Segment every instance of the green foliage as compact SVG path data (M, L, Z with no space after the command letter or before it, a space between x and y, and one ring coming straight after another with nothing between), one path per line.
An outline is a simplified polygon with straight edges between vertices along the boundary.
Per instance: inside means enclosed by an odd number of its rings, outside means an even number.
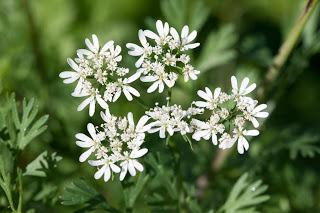
M181 29L184 25L188 25L189 26L191 30L200 30L204 24L209 14L209 9L205 4L203 0L192 1L188 0L164 0L162 1L161 2L161 8L162 12L166 19L170 24L171 25L179 29Z
M320 139L319 136L312 134L308 133L310 134L304 134L300 136L296 137L296 138L289 142L288 147L290 154L291 159L296 159L299 154L301 154L302 157L306 157L313 158L316 154L320 154L320 148L318 144Z
M253 213L257 212L256 210L256 206L266 201L270 198L269 196L264 194L267 190L267 186L262 184L262 181L260 180L253 182L248 180L248 174L246 173L241 176L233 187L231 191L227 200L223 206L218 212L232 213L239 212Z
M61 197L61 203L64 205L72 205L83 204L92 200L100 200L101 195L91 186L88 184L83 180L79 179L80 180L75 180L66 187Z
M4 115L6 122L6 128L11 139L8 142L12 148L22 150L36 137L46 130L47 126L45 124L48 119L48 115L45 115L36 120L35 119L37 115L38 111L38 107L33 98L29 101L26 101L26 99L23 99L22 106L22 114L23 115L19 116L18 109L14 95L14 93L8 97L7 103L10 103L8 111Z
M19 213L23 211L23 196L24 192L23 188L24 180L22 176L22 171L25 169L20 167L19 162L21 155L25 154L24 150L28 144L44 131L47 127L44 125L48 118L48 116L43 116L35 121L38 111L38 107L34 106L34 99L27 101L25 98L22 103L22 110L21 114L15 99L15 95L13 94L2 99L2 105L0 109L1 132L0 133L0 156L1 160L0 165L0 185L5 194L6 199L11 210L13 212ZM54 153L50 155L45 151L33 161L26 166L24 175L46 177L48 172L52 172L52 170L55 165L61 158ZM47 186L34 197L39 200L47 196L52 192L58 188L56 187L51 187L50 191Z
M50 156L47 151L45 151L42 153L34 160L27 165L26 170L23 175L32 176L43 177L47 177L47 173L49 173L53 168L57 166L57 163L63 158L59 156L58 157L57 153L52 153Z
M205 43L203 45L203 49L197 61L197 68L203 72L204 72L227 63L232 60L236 57L236 51L234 47L238 37L233 26L231 25L225 25L217 31L209 34Z

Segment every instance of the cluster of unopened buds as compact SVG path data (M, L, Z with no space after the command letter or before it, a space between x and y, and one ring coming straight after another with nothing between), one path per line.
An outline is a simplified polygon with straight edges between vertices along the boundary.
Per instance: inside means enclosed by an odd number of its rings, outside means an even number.
M138 98L141 94L130 84L139 79L143 82L152 83L146 92L151 93L157 90L161 93L167 88L169 92L180 76L186 81L196 80L200 72L191 65L188 50L198 47L200 43L193 43L197 34L196 30L189 33L189 26L184 26L180 34L167 23L157 20L156 25L157 33L147 30L139 30L138 36L142 46L131 43L127 43L128 55L140 57L135 63L136 71L130 75L129 69L118 66L122 59L121 52L121 47L109 41L101 47L96 35L92 35L92 41L85 39L86 49L78 49L76 58L67 60L72 70L61 72L60 77L68 84L78 81L72 96L85 98L79 106L78 112L89 106L89 115L94 116L97 103L102 109L101 116L104 123L95 127L92 123L87 124L88 135L81 133L76 134L76 144L86 150L79 158L80 162L88 161L90 165L98 168L94 176L97 180L103 177L106 182L113 177L113 173L120 173L119 177L122 181L128 172L132 177L136 175L137 171L141 172L145 167L137 160L147 153L148 149L143 147L147 133L158 133L160 138L167 138L178 132L185 137L191 136L195 141L210 140L221 149L229 149L236 143L238 152L242 154L249 149L248 137L257 136L259 124L257 118L266 118L269 114L263 110L267 109L267 104L261 104L247 95L255 89L255 84L249 84L249 78L244 78L239 86L236 77L231 77L232 92L228 93L223 92L220 88L216 88L213 92L207 87L196 92L202 100L194 101L189 108L183 109L180 105L172 104L169 96L166 105L159 106L158 102L143 115L135 125L131 111L124 117L118 117L112 114L109 109L109 104L118 100L122 92L128 101Z

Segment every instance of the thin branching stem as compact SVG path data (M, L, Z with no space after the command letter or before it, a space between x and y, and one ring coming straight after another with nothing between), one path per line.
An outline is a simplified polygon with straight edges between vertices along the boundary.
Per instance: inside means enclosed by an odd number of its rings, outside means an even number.
M272 82L279 76L281 70L285 63L288 59L292 51L298 42L305 25L310 17L310 16L318 4L319 0L308 0L301 14L290 31L287 37L279 49L278 54L274 57L273 62L268 70L261 88L258 89L258 98L263 100L266 91L270 87ZM219 149L212 162L212 168L214 173L220 170L230 153L230 149L224 150Z

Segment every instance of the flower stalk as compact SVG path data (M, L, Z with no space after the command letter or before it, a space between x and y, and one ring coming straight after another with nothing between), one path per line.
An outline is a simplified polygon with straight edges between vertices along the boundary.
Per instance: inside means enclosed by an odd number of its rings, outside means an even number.
M298 42L305 25L309 19L312 13L318 4L319 0L308 0L301 14L298 18L295 24L290 31L286 39L280 48L278 54L274 57L273 62L268 70L263 83L261 87L257 91L259 99L264 99L265 93L269 86L279 75L281 70L285 63L288 59L292 51ZM212 164L212 169L214 173L215 173L221 169L224 163L228 157L232 149L227 149L225 150L218 150L217 153L213 159Z

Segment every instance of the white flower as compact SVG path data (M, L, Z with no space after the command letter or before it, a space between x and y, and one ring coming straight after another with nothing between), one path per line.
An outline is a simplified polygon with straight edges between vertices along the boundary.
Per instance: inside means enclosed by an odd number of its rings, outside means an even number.
M158 89L158 92L161 93L164 91L164 85L166 84L169 88L173 87L177 79L177 74L173 73L170 73L168 74L164 72L160 73L158 74L160 75L150 76L144 76L139 79L144 82L153 82L153 83L147 90L148 93L151 93Z
M199 77L196 76L200 74L200 71L194 69L193 66L192 66L188 64L183 68L183 73L185 82L189 81L189 78L193 80L195 80Z
M158 35L155 33L149 30L145 30L144 33L145 36L149 38L153 39L159 44L164 44L166 43L168 39L169 29L169 25L166 21L164 24L161 20L157 20L156 23L156 27L158 34Z
M142 47L132 43L127 43L126 46L129 49L128 54L132 56L140 56L140 57L135 64L135 65L138 69L142 64L146 56L147 56L152 53L152 49L147 41L145 36L143 30L139 30L138 35Z
M76 144L80 147L85 148L89 148L89 149L79 156L79 161L82 162L86 161L89 157L100 145L101 138L99 138L93 125L94 124L89 123L87 126L87 129L91 137L91 138L82 133L78 133L75 137L79 140L76 141Z
M231 135L227 133L224 133L219 139L219 148L222 149L228 149L232 147L236 141L236 138L231 137Z
M74 71L64 71L59 74L59 77L64 79L63 82L63 83L68 84L72 83L78 80L79 80L76 87L74 91L74 93L78 93L81 91L85 76L81 69L72 59L68 58L67 61L67 62L69 65Z
M221 88L217 88L214 90L214 94L212 94L211 90L207 87L205 87L205 91L200 90L197 92L198 96L199 96L205 100L206 101L196 101L195 104L196 106L204 108L207 108L211 110L216 109L219 103L219 97L221 92Z
M182 50L194 49L200 45L200 43L190 43L196 38L197 34L197 32L198 31L194 30L189 34L189 27L186 25L185 25L182 30L181 33L181 38L180 38L178 33L175 28L171 27L170 29L170 33L176 42L181 46Z
M171 137L175 132L179 132L183 135L187 133L191 132L191 128L187 122L184 120L191 114L188 114L194 111L189 111L183 110L181 106L177 105L169 106L162 105L164 106L159 107L157 106L153 108L146 112L146 115L150 116L155 121L149 124L149 126L151 126L150 130L147 132L152 133L159 132L159 136L160 138L164 138L166 137L166 133L167 131Z
M220 119L218 115L216 114L215 114L211 116L209 121L207 122L205 122L195 119L194 118L192 122L196 127L197 128L192 136L192 138L198 141L202 138L206 139L204 140L208 140L211 138L213 144L216 145L218 144L218 138L217 134L221 134L224 132L225 128L223 125L218 123Z
M235 76L232 76L231 79L232 89L232 93L237 96L244 96L250 93L256 88L256 84L254 83L249 86L249 78L245 77L241 83L240 88L238 88L238 85L237 80Z
M255 136L259 135L259 131L257 130L244 130L241 128L239 128L234 130L235 136L235 140L237 140L237 149L239 154L242 154L249 149L249 144L247 140L244 136Z
M98 92L99 91L95 90L91 89L92 90L86 90L79 94L73 94L73 96L78 97L88 97L78 106L77 110L80 111L82 111L85 107L89 105L89 115L92 116L94 115L95 111L96 102L104 109L109 109L109 107L108 105Z
M267 105L265 104L261 104L255 107L255 105L251 105L250 107L247 107L247 111L245 112L244 113L246 119L252 122L253 126L256 128L260 127L259 126L259 123L256 118L264 118L268 117L269 113L267 112L263 112L261 111L267 108Z
M104 46L100 49L99 41L96 35L94 33L92 36L92 42L87 38L85 39L85 43L89 50L85 49L81 49L77 50L77 53L81 56L85 55L86 56L89 58L93 58L94 57L98 54L103 54L109 49L113 46L114 42L112 41L108 41L108 42L104 44Z
M121 168L120 179L121 182L123 180L127 173L128 170L131 176L135 176L136 174L136 170L142 172L144 168L143 169L143 165L136 160L136 159L141 157L145 155L148 151L148 149L144 148L143 149L135 150L133 150L130 154L127 152L124 153L125 160L120 164Z
M104 177L104 181L107 182L111 177L112 172L119 173L120 173L121 169L109 159L107 158L103 158L105 159L94 160L90 160L89 163L91 166L100 167L96 173L95 172L94 178L96 179L100 179L103 175Z

